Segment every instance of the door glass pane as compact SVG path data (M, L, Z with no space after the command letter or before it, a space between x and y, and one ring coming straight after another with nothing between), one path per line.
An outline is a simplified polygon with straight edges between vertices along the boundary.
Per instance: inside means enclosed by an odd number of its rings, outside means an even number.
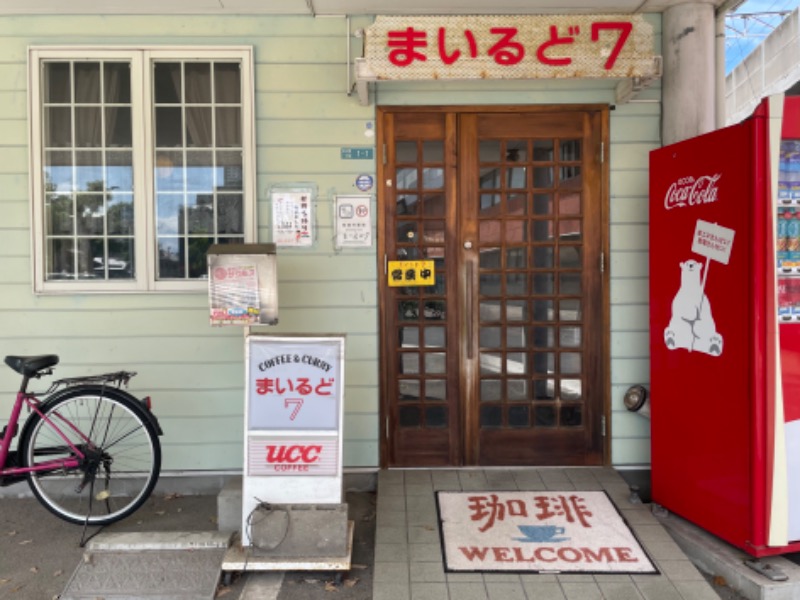
M448 412L446 406L427 406L425 409L425 426L432 428L444 428L448 426L447 418Z
M443 217L445 214L445 196L442 194L424 194L423 199L424 204L423 213L426 217Z
M508 379L506 383L507 388L508 401L524 401L528 399L528 381L523 379Z
M425 374L442 374L446 373L446 354L438 352L425 353Z
M510 321L528 321L528 307L526 301L514 300L509 300L506 304L506 319Z
M489 374L489 375L501 373L502 369L503 357L501 353L480 352L480 370L481 374Z
M528 196L525 194L507 194L507 202L506 211L509 216L519 217L520 216L526 216L528 213Z
M579 427L583 425L582 412L582 407L579 405L570 405L561 407L561 413L560 424L564 427Z
M562 321L576 321L581 320L582 316L581 309L581 300L577 299L566 299L559 302L560 311L559 316Z
M514 296L526 295L528 291L528 275L525 273L512 273L507 275L506 276L506 294Z
M553 240L554 230L554 221L548 220L536 220L531 223L531 240L535 242L549 242Z
M533 186L537 188L548 188L553 187L554 181L554 169L552 166L542 167L536 166L533 170Z
M489 243L498 243L502 241L503 230L501 221L482 220L479 224L479 239L482 244Z
M488 296L491 295L499 295L501 292L501 274L481 273L480 280L480 294Z
M395 143L395 160L399 163L417 163L417 141L399 141Z
M580 347L581 343L581 327L577 326L564 326L560 328L559 346L564 347L568 347L573 348Z
M581 268L582 264L581 255L581 248L578 246L573 246L561 245L559 251L559 267L566 269L574 269Z
M528 266L527 253L528 255L527 248L509 248L506 252L506 269L523 269Z
M434 401L439 401L443 402L447 400L446 393L446 381L442 379L428 379L425 384L426 394L426 399Z
M502 348L501 335L501 327L481 327L480 330L479 343L482 348Z
M501 158L501 145L499 141L495 140L481 140L479 143L479 160L481 163L496 162L500 162Z
M533 375L545 375L555 373L555 354L551 352L536 352L533 354L532 365Z
M483 402L492 402L501 400L502 396L502 381L495 379L481 379L480 386L480 400Z
M563 374L581 374L581 352L565 352L560 354L560 372Z
M399 409L399 426L402 428L416 428L420 426L420 422L421 412L419 406L401 406Z
M537 162L548 162L554 160L554 141L551 139L538 139L533 141L533 160Z
M552 294L554 290L554 281L555 275L552 273L533 273L533 288L532 293L536 295L543 295Z
M414 375L420 373L420 357L418 353L408 352L403 352L400 356L400 374L409 374Z
M444 143L441 141L426 141L422 143L423 153L423 161L426 163L440 163L444 162Z
M562 400L579 400L581 397L581 379L562 379L560 383L560 396Z
M522 375L527 374L527 354L520 352L510 352L507 354L506 365L506 373L516 375Z
M513 428L525 428L529 427L529 407L525 406L513 406L508 408L508 418L509 426Z
M424 327L425 343L425 347L445 347L445 327Z
M531 328L531 336L534 348L549 348L554 346L555 340L554 327L535 326Z
M402 401L416 401L420 400L420 381L416 379L400 379L398 382L398 387L399 399Z
M502 408L499 406L481 406L480 411L480 426L483 428L496 428L502 426Z
M480 302L480 318L481 322L486 322L497 321L501 319L501 303L496 300L486 300Z
M444 185L444 169L440 168L425 168L423 171L423 189L429 189L442 188Z
M537 246L533 248L534 268L553 268L554 246Z
M554 427L557 425L556 412L554 407L550 406L538 406L534 408L534 415L535 421L534 426L539 427Z
M559 194L558 209L559 215L575 215L580 214L581 210L581 202L580 204L581 197L579 193L571 193L567 194Z
M506 345L510 348L524 348L527 346L525 332L525 327L506 327Z

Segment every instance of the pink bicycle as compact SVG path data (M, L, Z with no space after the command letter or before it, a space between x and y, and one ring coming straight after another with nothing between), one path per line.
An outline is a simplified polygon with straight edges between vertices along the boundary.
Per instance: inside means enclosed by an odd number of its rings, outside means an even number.
M27 391L29 380L51 374L60 357L54 355L36 356L6 356L5 363L23 377L8 423L3 429L0 450L0 486L6 486L26 479L37 499L50 511L62 519L76 524L102 526L125 518L138 509L149 497L158 479L161 461L160 436L162 432L157 419L150 409L150 398L141 400L121 389L136 373L123 371L93 376L62 379L54 382L46 392L39 394ZM30 413L19 433L19 420L24 404ZM19 434L17 451L10 451L12 439Z

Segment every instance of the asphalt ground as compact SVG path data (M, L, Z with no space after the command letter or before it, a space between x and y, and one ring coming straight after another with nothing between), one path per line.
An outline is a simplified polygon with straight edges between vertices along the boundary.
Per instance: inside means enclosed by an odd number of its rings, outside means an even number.
M0 498L0 600L56 600L63 591L76 568L83 558L84 550L80 545L84 528L63 521L52 515L33 498ZM367 492L347 493L350 520L355 521L351 572L340 574L325 572L285 572L278 600L312 600L336 597L358 600L366 600L372 597L372 583L375 519L375 494ZM136 513L124 520L105 528L102 532L199 531L217 531L217 495L153 495ZM216 597L228 600L244 600L243 591L251 574L232 573L230 577L221 580ZM98 530L89 528L89 535Z

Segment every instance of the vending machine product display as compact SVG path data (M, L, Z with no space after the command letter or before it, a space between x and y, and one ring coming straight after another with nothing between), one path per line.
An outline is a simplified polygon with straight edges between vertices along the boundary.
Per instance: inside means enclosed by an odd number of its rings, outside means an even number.
M800 551L800 98L780 95L764 99L752 116L741 123L653 151L650 156L650 311L652 482L653 501L756 557Z

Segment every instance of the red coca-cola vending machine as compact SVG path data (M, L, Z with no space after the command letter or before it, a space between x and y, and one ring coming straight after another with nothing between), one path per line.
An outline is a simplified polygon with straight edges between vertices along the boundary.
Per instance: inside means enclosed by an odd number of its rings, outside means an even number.
M800 98L780 95L765 99L750 118L738 124L650 152L650 302L652 501L756 557L800 551Z

